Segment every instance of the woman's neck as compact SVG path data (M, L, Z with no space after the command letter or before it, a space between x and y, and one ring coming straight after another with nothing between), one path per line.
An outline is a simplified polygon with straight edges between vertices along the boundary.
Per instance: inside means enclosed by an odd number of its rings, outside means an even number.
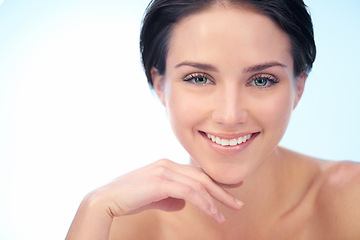
M238 229L243 227L267 225L277 222L280 218L294 210L299 204L306 194L310 186L317 174L319 170L314 161L308 161L305 156L295 153L278 146L273 152L258 168L255 172L245 178L242 186L230 187L224 186L225 190L229 192L245 203L244 208L239 211L234 211L219 203L217 204L220 210L224 215L227 221L219 228L226 228L226 232L235 230L244 232L244 229ZM263 225L260 221L264 221Z
M298 210L305 209L303 200L308 194L314 180L319 174L319 166L315 160L279 147L259 166L255 172L245 178L242 185L233 187L224 186L224 189L245 203L243 209L238 211L230 209L219 202L217 204L220 210L225 217L226 221L222 224L217 224L195 207L191 205L187 204L184 210L179 213L179 224L182 222L197 223L200 236L209 236L209 239L217 239L211 238L214 234L218 236L228 236L221 239L245 238L253 236L254 233L259 236L264 236L275 229L280 230L279 226L285 227L284 222L290 216L300 217L296 214L291 214ZM257 239L265 239L261 237Z

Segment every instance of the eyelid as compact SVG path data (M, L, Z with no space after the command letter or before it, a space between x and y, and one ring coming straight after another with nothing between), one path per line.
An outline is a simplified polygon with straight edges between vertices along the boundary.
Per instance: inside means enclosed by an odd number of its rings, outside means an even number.
M211 81L211 84L214 84L214 80L213 79L209 74L202 72L203 73L199 72L197 72L189 74L182 78L183 81L187 81L188 82L194 79L195 78L201 77L204 78L209 79L207 80ZM203 85L202 83L201 85Z
M275 82L279 82L278 78L274 76L271 74L260 73L258 74L253 75L250 79L250 81L253 80L260 78L265 78Z
M269 81L274 84L279 83L279 82L278 78L271 74L263 73L259 73L257 74L256 74L251 77L250 78L248 82L248 86L249 85L255 81L256 79L260 78L264 78L268 80ZM266 88L265 86L264 88Z

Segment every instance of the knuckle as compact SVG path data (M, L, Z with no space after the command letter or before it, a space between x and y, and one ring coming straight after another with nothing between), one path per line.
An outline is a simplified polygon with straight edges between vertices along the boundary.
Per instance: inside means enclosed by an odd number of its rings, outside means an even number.
M183 189L183 194L186 196L193 196L196 192L194 188L190 186L184 186Z
M154 173L154 175L159 176L165 177L168 176L170 171L171 171L172 167L171 164L173 163L170 160L166 159L161 159L154 163L152 169Z
M189 196L189 197L193 198L197 195L203 194L204 192L204 186L200 183L194 182L196 183L194 183L190 185L184 185L183 188L183 193L185 196Z
M215 213L214 212L213 208L214 210L214 208L210 202L204 202L206 203L202 203L204 204L202 205L205 211L211 214Z
M166 159L161 159L157 161L156 160L156 164L162 166L167 166L172 162L170 160Z
M167 170L167 167L162 165L159 165L155 167L154 170L155 174L158 176L163 176Z
M194 189L198 191L202 191L204 188L203 184L199 182L195 182L193 185Z
M166 174L169 170L170 169L167 165L163 164L156 163L151 169L152 172L154 176L159 176L163 177L167 175Z

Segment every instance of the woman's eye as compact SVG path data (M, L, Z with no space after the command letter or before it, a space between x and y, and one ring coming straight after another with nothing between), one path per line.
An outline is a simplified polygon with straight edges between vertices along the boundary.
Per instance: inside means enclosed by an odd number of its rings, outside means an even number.
M203 74L194 74L190 75L184 78L183 81L190 82L196 84L202 85L203 84L211 84L214 82L212 81L211 81L207 75Z
M248 85L253 86L264 88L270 87L271 86L277 83L278 83L278 81L274 76L270 75L257 75L253 77L252 76L250 83L249 81Z
M259 78L254 80L254 84L257 86L266 86L266 85L268 81L266 78Z

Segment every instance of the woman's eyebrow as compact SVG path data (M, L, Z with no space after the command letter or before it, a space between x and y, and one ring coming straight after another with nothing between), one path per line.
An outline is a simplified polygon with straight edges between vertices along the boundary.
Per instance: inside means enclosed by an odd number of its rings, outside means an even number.
M252 66L248 67L243 70L244 73L255 72L261 71L271 67L278 66L283 68L287 68L288 67L284 64L277 62L267 62L269 63L265 63Z
M178 68L182 66L188 66L200 69L206 71L213 71L217 72L218 70L215 66L208 64L194 62L190 62L187 61L183 62L182 62L176 65L175 68Z
M265 63L254 65L255 66L246 67L243 71L244 73L255 72L261 71L272 67L277 66L285 68L287 68L287 66L286 65L279 62L267 62L269 63ZM211 71L218 72L218 69L214 66L210 64L207 64L195 62L184 61L176 65L175 68L178 68L182 66L188 66L200 69L206 71Z

